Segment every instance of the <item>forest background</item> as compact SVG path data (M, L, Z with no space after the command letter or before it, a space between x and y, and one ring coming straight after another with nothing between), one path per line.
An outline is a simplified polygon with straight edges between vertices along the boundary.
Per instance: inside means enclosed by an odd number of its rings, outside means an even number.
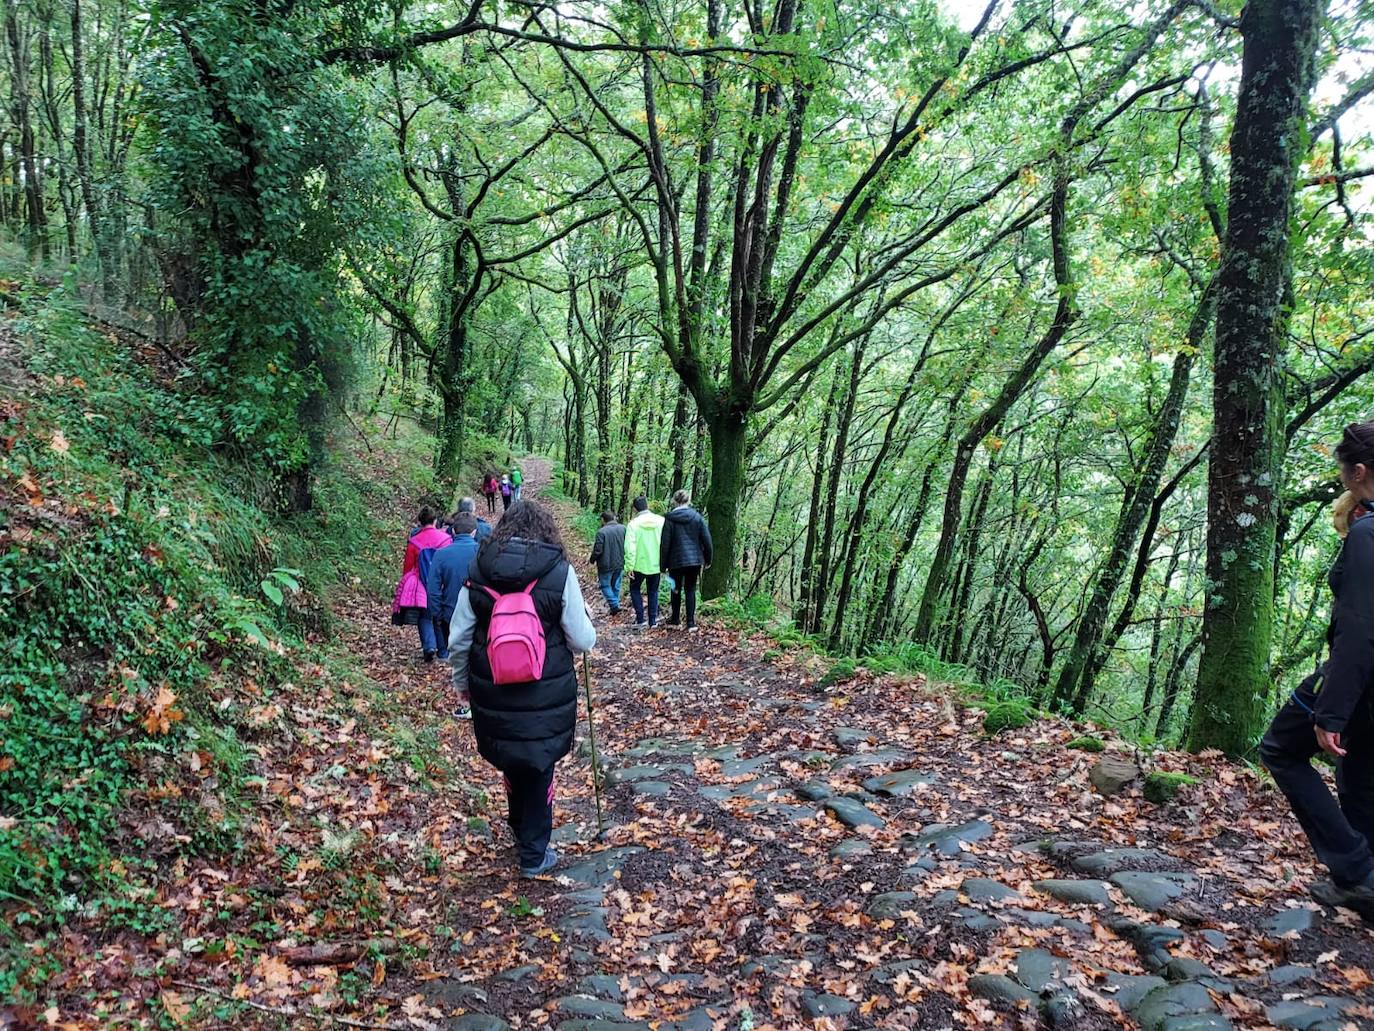
M4 631L22 660L6 674L5 797L47 833L72 796L58 774L125 748L94 729L102 683L145 701L108 712L171 731L215 662L314 627L302 597L368 571L364 523L333 439L386 427L426 449L407 473L416 500L472 493L478 472L530 452L556 458L562 489L585 508L626 514L631 498L688 488L703 505L719 547L704 590L735 614L846 661L979 683L1001 699L1107 722L1136 740L1248 753L1268 712L1320 655L1326 619L1325 573L1338 545L1324 512L1338 489L1330 448L1344 423L1369 418L1374 347L1371 209L1374 10L1368 0L1124 4L1099 0L995 0L987 5L779 0L583 3L5 0L0 215L8 239L3 297L16 333L1 353L47 376L40 409L5 403ZM60 886L67 861L36 861L33 840L6 853L7 870L34 894ZM76 475L90 503L44 516L44 489ZM158 611L169 577L200 584L197 613ZM166 672L209 619L219 637L185 671ZM69 452L83 433L99 444L99 462L76 470Z

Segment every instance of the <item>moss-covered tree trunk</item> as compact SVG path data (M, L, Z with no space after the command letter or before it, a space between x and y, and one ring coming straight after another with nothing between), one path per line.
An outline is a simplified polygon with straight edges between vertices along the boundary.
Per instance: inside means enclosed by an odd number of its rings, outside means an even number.
M702 597L706 600L724 595L729 589L734 572L739 512L744 489L747 464L748 411L730 407L711 418L708 423L711 447L710 487L705 513L714 544L714 563L703 575L701 583Z
M1251 0L1240 17L1244 49L1236 119L1230 142L1229 218L1219 277L1214 367L1214 419L1210 462L1206 575L1208 583L1201 656L1188 743L1194 749L1218 747L1234 755L1250 750L1268 693L1278 492L1284 443L1279 358L1285 334L1291 207L1298 165L1304 150L1306 105L1314 82L1318 27L1324 5L1318 0Z

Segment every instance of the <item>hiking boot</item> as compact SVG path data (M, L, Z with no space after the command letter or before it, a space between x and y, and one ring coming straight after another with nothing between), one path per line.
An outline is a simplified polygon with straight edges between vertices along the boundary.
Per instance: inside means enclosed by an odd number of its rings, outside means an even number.
M643 621L637 621L632 625L632 629L637 632L644 632L650 625Z
M558 853L550 846L546 850L543 861L535 867L520 867L520 875L524 878L535 878L548 873L555 867L558 861Z
M1331 907L1342 907L1353 910L1367 922L1374 923L1374 871L1359 882L1348 886L1337 885L1334 881L1324 879L1316 882L1311 887L1311 894L1320 902Z
M423 653L423 661L426 663L430 663L434 662L436 656L436 652L431 650L425 650Z
M621 609L618 607L611 607L609 610L609 616L616 617L620 615Z
M698 632L701 628L695 624L691 624L686 627L687 632Z
M459 720L472 720L472 712L470 706L465 705L457 708L453 714L453 718Z

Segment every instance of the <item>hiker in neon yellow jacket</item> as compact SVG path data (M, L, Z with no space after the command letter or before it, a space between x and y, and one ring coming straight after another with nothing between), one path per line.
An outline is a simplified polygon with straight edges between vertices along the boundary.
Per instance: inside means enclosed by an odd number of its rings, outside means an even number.
M660 542L664 518L649 510L647 499L642 495L633 501L634 515L626 527L624 549L624 570L630 574L630 594L636 617L635 628L656 627L658 614L660 574ZM647 624L644 598L641 589L647 588Z

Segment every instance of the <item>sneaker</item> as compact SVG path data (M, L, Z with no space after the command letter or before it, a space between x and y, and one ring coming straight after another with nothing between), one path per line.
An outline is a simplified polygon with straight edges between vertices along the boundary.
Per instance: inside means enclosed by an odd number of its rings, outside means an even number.
M423 661L426 663L431 663L435 660L436 652L431 650L427 650L423 652Z
M520 867L520 875L524 878L535 878L548 873L555 867L558 861L558 854L552 847L546 849L543 861L535 867Z
M1311 885L1311 893L1318 901L1330 906L1348 908L1360 915L1365 921L1374 923L1374 872L1356 884L1343 887L1330 880L1320 880Z
M621 611L620 607L613 607L609 609L609 615L613 617L619 616Z
M687 632L698 632L701 628L697 625L693 624L686 627Z
M643 632L651 625L641 621L637 621L632 625L632 629L637 632Z
M453 712L453 718L460 720L472 720L471 706L460 706Z

